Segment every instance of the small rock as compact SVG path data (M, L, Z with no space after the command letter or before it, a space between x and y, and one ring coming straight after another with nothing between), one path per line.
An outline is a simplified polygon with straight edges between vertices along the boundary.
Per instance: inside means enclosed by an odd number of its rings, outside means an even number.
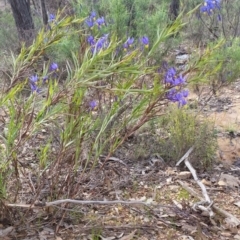
M146 217L142 220L145 222L149 222L150 221L149 218Z
M231 188L239 187L240 180L238 178L231 175L222 173L220 176L220 178L218 184L220 186L227 186Z
M173 168L169 167L168 169L167 167L166 173L168 176L171 175L175 175L176 173L176 168Z
M221 235L225 237L231 237L232 236L231 233L227 232L221 232Z
M233 204L237 206L240 208L240 201L236 202Z
M186 179L190 178L191 174L189 171L183 171L181 172L176 176L180 179Z
M220 180L218 183L219 186L227 186L227 183L224 181Z
M179 186L177 185L171 185L168 187L171 192L178 192L179 190Z
M36 137L41 140L42 140L46 138L46 137L40 134Z
M202 179L201 182L205 185L207 186L211 186L211 182L206 180L207 179Z

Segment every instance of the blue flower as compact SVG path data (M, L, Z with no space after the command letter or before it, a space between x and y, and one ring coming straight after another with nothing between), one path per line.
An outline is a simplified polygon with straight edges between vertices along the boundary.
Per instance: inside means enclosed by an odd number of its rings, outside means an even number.
M134 38L132 37L128 37L128 38L124 44L123 45L124 50L126 50L131 47L134 42Z
M36 92L39 93L40 91L40 90L36 84L30 84L31 90L34 94Z
M205 0L204 5L200 7L200 11L203 13L207 13L209 15L213 14L212 13L216 8L220 10L220 4L221 0Z
M37 84L38 78L39 77L35 74L36 75L32 75L29 79L31 84Z
M105 21L104 17L101 17L97 19L96 22L99 28L103 25L105 25Z
M172 67L168 69L165 75L164 82L166 84L174 85L175 80L176 70L176 69Z
M166 96L166 98L171 101L173 102L177 102L179 107L181 107L187 104L186 98L188 97L189 93L190 92L186 89L181 89L184 84L186 83L185 78L180 74L181 75L177 75L176 69L173 67L168 68L168 66L166 63L164 67L166 72L164 78L164 83L165 83L167 88L171 88L167 91Z
M87 37L87 41L89 45L93 46L95 43L94 37L91 35Z
M147 36L142 36L144 37L140 38L141 43L146 47L144 48L148 48L149 46L149 40Z
M47 83L48 81L48 76L46 76L48 75L44 76L42 80L44 82L42 83Z
M40 90L37 85L38 77L36 74L34 75L32 75L29 79L29 81L32 93L33 92L39 92Z
M93 10L90 14L89 18L90 18L94 20L95 20L96 16L96 12L94 11Z
M50 71L58 71L58 64L54 62L50 65Z
M95 110L95 109L97 106L97 102L94 100L92 100L89 104L90 111L91 110Z
M185 84L185 79L181 74L178 76L176 75L177 73L175 68L171 67L172 68L168 68L164 78L164 83L170 86L179 86Z
M48 22L53 22L56 18L54 14L49 14L49 17Z
M109 44L108 37L109 34L105 34L97 40L95 44L96 45L93 45L91 49L94 55L97 51L98 52L102 49L103 49L107 48Z
M94 20L93 19L89 17L89 18L86 19L85 22L89 28L93 28L94 24Z
M166 94L167 99L173 102L177 102L178 103L178 107L181 107L187 104L187 100L186 99L188 95L188 91L189 90L185 89L181 91L179 91L175 88L171 88Z
M189 93L188 89L183 89L182 92L183 97L186 97L184 98L188 97Z

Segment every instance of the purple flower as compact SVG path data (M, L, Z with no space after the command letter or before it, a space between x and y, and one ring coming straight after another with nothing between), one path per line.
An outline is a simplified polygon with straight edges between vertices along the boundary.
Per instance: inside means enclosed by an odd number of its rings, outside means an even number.
M181 91L179 91L175 88L171 88L166 94L166 98L171 101L173 102L177 102L178 103L178 107L181 107L187 104L187 100L186 99L188 95L188 91L189 90L185 89Z
M109 44L108 37L109 34L105 34L100 38L99 38L95 44L96 45L93 45L91 49L94 54L97 52L98 52L102 49L107 48Z
M183 97L186 97L184 98L188 97L189 93L188 89L183 89L182 92Z
M104 17L101 17L97 19L96 22L99 28L103 25L105 24L105 20Z
M96 12L94 11L93 10L90 14L89 18L90 18L94 20L95 20L96 16Z
M178 107L182 107L187 104L187 100L185 98L181 98L178 102Z
M140 38L141 43L146 47L144 48L148 48L149 46L149 40L147 36L142 36L144 37Z
M50 65L50 71L58 71L58 64L54 62Z
M40 91L37 85L38 77L36 74L34 75L32 75L29 79L29 81L32 93L33 92L39 92Z
M185 79L182 75L178 75L180 76L174 78L173 86L177 86L185 84Z
M128 38L124 44L123 45L124 50L126 50L131 47L134 42L134 38L132 37L128 37Z
M97 106L97 102L94 100L92 100L89 104L90 110L94 110Z
M56 18L54 14L49 14L49 17L48 22L53 22Z
M32 75L29 79L31 84L37 84L38 78L39 77L35 74L36 75Z
M175 81L175 78L176 72L175 68L172 67L168 69L165 75L164 82L166 84L174 85Z
M176 101L176 97L177 91L175 88L171 88L167 93L166 95L167 99L169 99L171 101L175 102Z
M167 71L164 78L164 83L169 85L172 86L179 86L185 84L185 78L180 74L178 77L177 74L176 69L172 67L168 69L167 70Z
M212 13L216 8L220 10L220 1L222 0L205 0L204 5L200 7L200 11L203 13L207 13L209 15L213 14Z
M85 22L89 28L92 28L94 25L94 20L91 18L87 18L85 21Z
M48 81L48 76L46 76L48 75L44 76L42 81L44 82L42 83L47 83Z
M31 90L34 94L36 92L39 93L40 91L40 90L36 84L32 84L30 83Z
M94 37L91 35L87 37L87 41L89 45L93 46L95 43Z

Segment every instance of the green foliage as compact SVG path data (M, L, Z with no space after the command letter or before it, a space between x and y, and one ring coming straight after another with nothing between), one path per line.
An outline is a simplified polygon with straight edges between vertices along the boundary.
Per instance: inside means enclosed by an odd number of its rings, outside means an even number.
M191 156L191 163L196 167L206 168L211 167L216 153L217 145L216 136L214 132L214 128L210 122L197 120L197 118L183 109L178 109L172 108L166 116L165 114L163 121L165 130L167 135L166 139L160 141L161 148L160 152L162 157L167 161L174 162L174 164L185 154L190 147L194 146L195 148L194 152Z
M183 28L182 15L173 23L165 28L158 28L149 49L142 49L138 46L126 52L120 51L117 55L117 50L123 46L117 35L126 33L112 33L107 44L98 49L88 45L86 38L93 30L86 28L83 17L74 16L61 18L59 13L54 22L50 23L50 28L41 30L30 47L22 46L20 53L16 56L12 54L12 61L7 87L3 89L0 98L0 110L6 114L6 119L2 127L6 131L1 135L0 162L0 190L10 203L22 200L19 191L27 181L29 186L34 186L31 199L54 199L77 198L84 180L94 167L98 166L100 171L99 157L104 154L105 162L131 137L146 124L163 115L168 109L166 93L170 89L164 83L163 76L158 72L159 66L150 67L148 63L154 61L154 57L160 46L164 46L169 39ZM206 124L200 125L194 118L183 111L177 110L166 115L165 126L170 136L163 148L160 152L165 154L167 160L177 160L190 146L195 145L196 149L196 159L206 166L210 165L214 152L213 138L210 127ZM220 44L208 49L193 64L197 77L201 74L201 79L218 73L218 60L209 68L209 61L218 49ZM154 22L161 18L157 18L153 13L151 32L142 25L135 22L138 34L153 34L153 30L160 26ZM23 163L36 178L34 182L24 175ZM49 70L52 62L62 60L60 69ZM38 76L35 85L36 89L31 92L29 85L32 86L30 76ZM103 28L95 37L98 41L107 28ZM19 184L9 186L5 183L13 179ZM141 1L141 11L146 10L147 5ZM30 155L31 163L25 156L24 150ZM140 21L141 13L136 13L135 17ZM78 12L85 13L84 6ZM43 79L48 74L48 83ZM50 189L47 193L41 189ZM45 138L38 138L45 133ZM44 57L49 55L49 61ZM41 151L36 155L36 149ZM207 149L203 149L207 142ZM153 9L159 7L155 4ZM24 177L24 181L18 180Z
M92 10L95 10L99 16L103 16L106 17L107 25L108 32L113 32L117 35L118 39L126 38L128 36L134 37L136 38L141 36L146 35L153 41L155 40L156 33L156 27L162 29L166 27L168 23L168 13L169 1L163 1L159 2L156 0L147 1L141 0L100 0L92 2L87 1L83 0L84 1L78 1L77 4L74 4L77 14L82 17L87 17Z
M219 78L218 76L219 81L223 83L224 84L232 82L239 78L240 60L240 40L237 36L232 42L226 42L220 50L216 55L216 59L217 59L223 62L223 66L219 72Z
M63 62L70 59L72 56L72 52L77 52L80 47L80 40L78 35L70 35L72 34L68 32L61 41L53 46L50 46L46 53L53 59L57 62Z
M62 46L66 43L67 37L77 38L84 30L75 27L78 23L81 27L83 19L68 17L61 19L57 16L56 21L50 25L51 29L47 31L40 31L32 45L28 47L22 46L20 54L15 57L12 53L12 66L7 87L0 97L0 109L8 114L8 121L4 123L5 134L1 136L2 142L5 146L1 151L2 158L0 164L2 174L3 184L11 178L19 178L19 160L22 156L21 152L25 145L34 146L34 140L43 130L48 133L48 137L38 144L39 153L34 155L37 161L38 185L44 180L46 172L52 176L50 185L53 189L49 199L61 197L75 197L70 194L80 187L80 182L74 181L75 177L79 178L79 168L89 172L89 166L94 166L102 153L107 150L106 161L126 139L159 112L158 103L164 96L163 88L158 84L153 88L146 85L141 86L141 76L155 73L155 68L151 69L145 64L148 59L144 57L144 53L138 49L117 57L114 53L119 44L114 35L106 47L93 54L87 46L78 51L73 47L68 50L71 55L62 70L49 75L48 86L44 83L43 78L48 71L51 62L43 61L43 56L54 49L57 51L56 56L61 56ZM149 53L149 58L154 51L154 47L183 26L178 21L174 26L161 32ZM42 90L43 98L37 91L29 94L29 79L32 74L37 74L38 80L37 87ZM74 184L67 183L68 178L59 178L69 173ZM97 102L97 109L92 109L89 104L93 100ZM59 79L64 71L67 76L61 85ZM52 138L55 138L56 151L52 152L53 145ZM20 181L15 190L17 196L21 185ZM59 189L65 189L65 192L54 190L57 185ZM33 148L30 152L36 152Z
M8 51L11 49L15 49L18 47L17 40L17 33L15 25L14 19L11 12L7 11L0 11L0 52L3 53L4 51Z
M140 35L145 35L143 34L149 35L150 39L154 39L157 25L159 29L162 29L166 27L169 22L168 19L168 12L169 2L167 1L162 1L160 2L155 0L149 1L140 0L136 0L134 1L135 7L135 13L136 15L134 20L136 27L136 33Z
M239 1L232 1L230 5L229 0L222 0L220 4L220 8L215 9L210 15L205 13L200 12L200 8L197 13L188 18L188 24L186 28L186 33L189 37L189 41L193 41L194 44L201 45L205 45L210 42L216 41L220 38L224 38L227 41L233 42L231 41L238 36L240 29L239 19L240 3ZM199 4L199 6L203 6L204 1L199 0L195 0L190 3L185 1L184 0L182 5L186 6L186 10L191 9Z
M178 199L182 201L183 201L186 200L184 201L190 200L191 196L188 191L184 190L186 189L181 188L178 193Z

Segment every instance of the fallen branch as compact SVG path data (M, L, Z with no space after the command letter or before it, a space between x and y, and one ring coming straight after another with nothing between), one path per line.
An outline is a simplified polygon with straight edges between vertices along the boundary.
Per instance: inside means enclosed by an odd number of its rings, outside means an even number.
M78 200L68 199L64 199L62 200L58 200L50 202L37 202L33 204L6 204L6 206L13 207L30 208L43 207L47 207L61 204L65 203L82 204L99 204L103 205L116 204L138 204L147 205L147 203L142 201L124 201L120 200L108 201L92 201Z
M205 200L204 200L200 202L195 204L193 208L195 209L197 208L208 213L211 218L214 214L211 209L212 203L206 189L205 185L199 180L197 176L196 171L192 166L190 162L188 160L189 155L191 154L194 149L193 145L185 154L177 163L176 166L177 166L184 161L185 164L187 168L188 168L192 175L194 179L200 187L202 191L203 197L204 195ZM210 206L206 207L202 206L202 204L205 204L206 203Z
M223 217L231 219L236 225L236 226L240 225L240 220L230 213L218 207L213 204L212 207L215 212ZM193 196L197 198L201 201L204 201L204 199L197 194L192 188L188 186L184 183L182 181L178 180L177 182L187 191Z
M194 149L194 146L192 146L184 155L176 164L176 166L179 166L181 162L182 162L186 159L187 159Z

